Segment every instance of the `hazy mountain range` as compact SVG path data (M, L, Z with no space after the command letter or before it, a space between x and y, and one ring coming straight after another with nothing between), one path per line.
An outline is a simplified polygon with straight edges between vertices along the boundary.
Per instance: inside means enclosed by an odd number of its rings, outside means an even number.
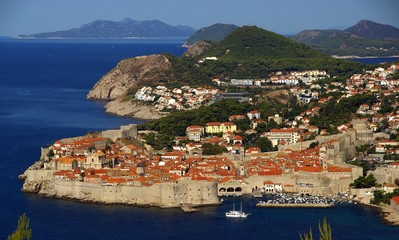
M392 26L377 23L367 20L361 20L355 25L342 30L306 30L289 37L297 42L307 45L320 51L328 55L336 55L345 56L349 55L366 56L386 56L399 55L399 29ZM196 41L205 40L218 42L234 30L235 25L220 24L216 24L209 27L200 29L189 38L185 43L187 45L191 45Z
M173 26L157 20L138 21L126 18L120 21L97 20L79 27L63 31L50 32L27 35L18 35L22 38L45 38L83 39L142 38L186 38L185 45L191 45L198 41L203 40L218 42L239 27L231 24L223 24L219 23L206 27L202 28L197 31L193 28L189 26ZM346 55L369 56L384 56L399 55L399 29L395 27L366 20L361 20L356 24L343 30L336 30L332 29L324 30L305 30L295 35L288 37L298 42L310 46L328 55Z
M179 25L177 26L173 26L157 20L153 20L139 21L126 18L121 21L97 20L87 24L82 25L81 27L63 31L47 32L28 35L19 35L19 37L26 38L48 38L85 39L89 38L93 39L100 38L129 38L152 37L188 37L196 31L192 27Z
M361 20L356 24L344 30L306 30L290 37L296 41L308 45L330 55L347 55L370 56L378 56L399 55L399 29L392 26L373 22L368 20Z

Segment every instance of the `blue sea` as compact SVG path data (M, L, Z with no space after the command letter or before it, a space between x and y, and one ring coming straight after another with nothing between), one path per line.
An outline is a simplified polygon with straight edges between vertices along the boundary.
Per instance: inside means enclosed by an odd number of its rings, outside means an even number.
M137 120L104 115L103 102L92 102L85 99L87 93L95 83L121 59L141 55L166 52L176 55L181 55L185 49L180 47L183 41L177 40L82 41L74 40L0 40L0 182L2 186L0 197L0 239L6 239L7 235L16 229L18 217L25 212L30 219L30 223L33 233L32 238L41 240L102 239L173 239L177 240L190 239L253 239L299 239L299 232L307 231L311 227L317 233L317 223L325 217L331 223L334 239L354 239L399 240L399 227L388 226L383 223L375 210L357 205L343 205L326 209L261 209L254 207L258 200L250 197L225 198L222 205L202 208L197 213L187 214L178 209L143 208L134 206L85 204L72 201L45 198L32 194L19 192L23 183L16 177L40 157L40 147L53 143L56 139L86 134L87 132L118 127L123 124L141 123ZM253 214L244 220L226 219L223 213L239 202L243 203L244 210Z

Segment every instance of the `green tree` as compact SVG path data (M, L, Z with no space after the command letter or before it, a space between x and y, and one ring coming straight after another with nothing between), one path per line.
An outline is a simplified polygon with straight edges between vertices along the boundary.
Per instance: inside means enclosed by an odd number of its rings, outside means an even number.
M322 223L319 222L318 225L320 237L319 239L322 240L333 240L331 228L329 223L327 221L325 216ZM300 240L314 240L312 230L310 227L309 233L303 233L303 236L300 232Z
M351 186L355 188L368 188L376 186L376 180L372 173L366 177L364 176L362 176L360 177L353 182L355 183L351 183Z
M319 144L319 142L313 142L309 145L309 149L311 149L317 147Z
M255 140L254 147L258 147L260 148L262 152L267 152L272 150L273 148L272 143L268 138L264 137L259 137L256 141Z
M91 151L96 150L95 146L91 146L89 147L88 148L88 152L93 152Z
M248 118L244 118L246 119L242 119L233 121L233 123L237 125L237 129L244 131L245 131L251 128L250 126L250 122Z
M226 147L222 146L220 146L216 144L215 145L210 143L204 143L203 146L203 150L202 154L205 155L216 155L224 153L222 152L227 152L227 151Z
M55 154L54 153L54 152L52 148L51 151L50 149L47 155L51 160L52 156L53 158Z
M303 233L303 237L301 233L300 235L300 240L313 240L313 235L311 227L310 228L309 233Z
M380 190L377 190L373 192L373 196L374 196L372 200L370 202L371 204L375 204L378 205L382 202L384 201L384 191Z
M398 186L399 186L399 179L395 179L394 183Z
M332 240L332 233L331 228L329 224L326 219L326 217L324 217L322 224L319 221L318 228L319 226L320 240Z
M110 151L112 149L110 145L107 144L104 149L106 151Z
M26 216L25 212L19 219L17 228L12 234L8 236L7 240L28 240L31 238L32 232L32 231L29 226L30 219L27 217Z

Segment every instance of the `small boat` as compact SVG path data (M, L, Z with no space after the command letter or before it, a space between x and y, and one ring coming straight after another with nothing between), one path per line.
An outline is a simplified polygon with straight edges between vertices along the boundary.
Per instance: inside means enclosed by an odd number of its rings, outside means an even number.
M242 209L242 204L241 202L241 206L239 211L235 210L235 206L233 203L233 210L231 210L227 212L225 212L225 216L227 217L234 218L248 218L246 217L250 215L251 214L243 212Z

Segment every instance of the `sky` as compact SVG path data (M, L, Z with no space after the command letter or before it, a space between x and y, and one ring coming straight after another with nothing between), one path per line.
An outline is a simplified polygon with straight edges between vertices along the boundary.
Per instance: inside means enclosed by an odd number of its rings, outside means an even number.
M351 26L363 19L371 20L379 23L388 24L399 28L399 0L393 0L195 0L64 0L0 0L0 36L16 36L20 34L29 34L61 30L68 30L99 19L105 20L120 21L127 17L136 20L152 20L157 19L172 25L187 25L197 29L217 23L228 23L240 26L249 24L282 34L294 34L307 29L327 29L335 27Z

